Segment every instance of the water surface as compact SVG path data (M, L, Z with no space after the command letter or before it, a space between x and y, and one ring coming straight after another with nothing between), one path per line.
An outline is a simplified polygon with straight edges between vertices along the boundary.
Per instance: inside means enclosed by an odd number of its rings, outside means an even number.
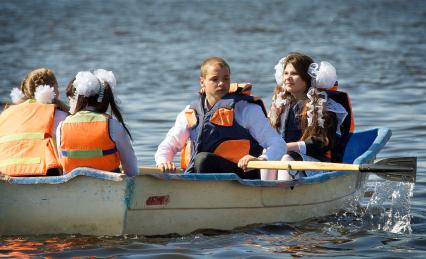
M121 100L121 106L134 137L134 144L140 165L154 165L153 156L157 146L173 123L176 115L194 95L198 88L198 67L203 59L212 55L224 57L231 64L233 81L248 81L253 83L255 95L262 96L269 105L274 82L274 64L290 51L300 51L312 56L316 61L327 60L336 66L341 90L350 92L357 129L390 127L394 135L379 157L418 156L418 177L411 199L407 198L409 187L392 183L377 185L378 177L371 180L369 189L392 196L390 189L398 191L403 197L394 201L380 197L361 200L359 205L339 214L298 224L278 224L250 227L231 232L201 233L180 237L147 238L138 236L118 237L54 236L24 236L0 238L0 255L32 255L66 258L74 256L159 258L234 257L330 256L387 258L392 257L423 257L426 245L426 187L426 154L425 150L426 130L426 8L423 1L370 1L366 0L350 1L271 1L246 0L226 1L167 0L147 1L126 0L118 1L46 1L2 0L0 4L0 102L8 102L11 88L17 86L29 70L43 66L53 68L63 89L79 70L104 68L114 71L118 81L116 92ZM408 221L395 216L397 211L400 215L409 215Z

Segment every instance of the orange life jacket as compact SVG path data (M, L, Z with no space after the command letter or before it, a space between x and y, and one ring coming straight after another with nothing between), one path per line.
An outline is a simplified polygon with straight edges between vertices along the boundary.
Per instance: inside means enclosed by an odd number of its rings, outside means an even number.
M25 102L17 105L12 105L0 114L0 173L12 176L41 176L46 175L48 170L56 168L61 169L55 145L53 141L52 133L54 122L55 105L38 103L33 100L29 100Z
M88 111L81 111L73 115L67 117L63 122L61 126L61 162L65 173L71 172L74 168L81 167L89 167L106 171L118 171L120 164L120 157L115 144L111 138L109 132L109 119L106 115Z

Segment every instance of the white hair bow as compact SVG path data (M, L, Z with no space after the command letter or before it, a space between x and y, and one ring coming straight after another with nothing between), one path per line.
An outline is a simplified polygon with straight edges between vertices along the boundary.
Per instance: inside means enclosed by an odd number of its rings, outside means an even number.
M104 82L107 82L109 86L113 89L116 85L116 79L112 71L108 71L103 69L98 69L93 72L87 71L82 71L77 73L76 78L73 84L76 90L76 95L82 95L86 97L90 97L92 96L99 95L97 102L101 102L104 95Z
M104 96L104 89L105 87L104 82L107 82L111 89L112 91L116 85L116 80L114 75L112 71L108 71L103 69L96 69L93 74L101 81L102 86L99 93L98 102L101 102Z
M104 69L98 69L93 72L93 73L98 79L104 82L107 82L110 87L113 88L116 86L116 79L112 71L108 71Z
M41 86L37 86L34 94L36 101L40 103L49 104L53 103L54 98L55 100L56 94L54 88L48 85L39 85Z
M73 83L74 88L75 87L76 91L76 95L82 95L86 97L90 97L95 95L98 94L99 90L100 90L101 84L97 77L94 75L89 71L81 71L77 73L75 81Z
M25 96L21 90L17 88L13 88L10 94L12 101L13 104L18 104L22 102L25 98Z
M279 60L279 61L275 66L275 79L278 86L282 86L284 82L284 64L287 57L284 57Z
M56 95L54 88L49 85L40 85L36 87L34 94L34 96L35 100L40 103L49 104L53 103L54 99L55 99ZM12 101L12 103L17 104L21 103L26 99L25 96L21 90L17 88L13 88L10 94Z
M327 89L333 87L337 80L336 70L333 65L332 66L329 62L323 61L319 64L315 63L310 64L309 68L308 69L308 73L312 78L312 84L314 87Z

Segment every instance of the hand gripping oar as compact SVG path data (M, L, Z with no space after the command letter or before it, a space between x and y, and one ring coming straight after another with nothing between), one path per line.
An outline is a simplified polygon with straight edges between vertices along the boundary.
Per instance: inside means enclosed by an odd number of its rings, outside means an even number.
M415 182L416 178L417 162L417 157L397 157L395 158L389 158L381 160L372 164L351 164L337 163L321 162L299 161L250 161L248 164L248 168L256 169L297 170L326 171L353 171L374 173L383 178L392 181Z

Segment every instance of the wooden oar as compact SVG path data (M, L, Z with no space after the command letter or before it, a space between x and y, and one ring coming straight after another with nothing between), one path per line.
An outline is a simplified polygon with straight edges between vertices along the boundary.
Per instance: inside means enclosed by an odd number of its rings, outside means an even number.
M415 182L416 178L417 162L417 157L397 157L395 158L389 158L381 160L372 164L354 164L334 163L320 162L298 161L250 161L247 168L258 169L305 170L316 171L352 171L374 173L383 178L392 181ZM161 170L155 167L148 167L142 166L138 168L140 174L144 174L161 173ZM183 171L177 168L176 173L182 173Z
M139 174L149 174L158 173L162 173L162 172L159 168L155 167L139 166ZM183 173L183 170L177 168L175 172L176 173Z
M374 173L383 178L392 181L415 182L416 178L417 162L417 157L397 157L395 158L389 158L381 160L372 164L352 164L336 163L320 162L298 161L250 161L248 164L248 168L257 169L270 169L293 170L327 171L352 171Z

